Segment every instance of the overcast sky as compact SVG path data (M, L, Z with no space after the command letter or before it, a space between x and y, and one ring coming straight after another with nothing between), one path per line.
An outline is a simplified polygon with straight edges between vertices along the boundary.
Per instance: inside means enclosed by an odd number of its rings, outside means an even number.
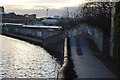
M85 0L0 0L5 9L5 12L13 12L13 11L17 14L37 14L37 17L46 16L46 9L50 9L48 11L48 15L51 16L57 15L62 16L65 11L66 11L66 7L69 7L69 10L73 10L79 5L85 2Z
M72 10L74 11L76 8L77 7L81 4L85 3L85 1L112 1L110 0L0 0L0 6L4 6L5 10L5 12L13 12L13 11L17 14L37 14L37 17L46 16L46 10L49 9L48 12L49 16L52 16L57 15L62 16L66 10L66 7L69 7L69 11L73 11ZM112 0L115 1L120 1L120 0Z

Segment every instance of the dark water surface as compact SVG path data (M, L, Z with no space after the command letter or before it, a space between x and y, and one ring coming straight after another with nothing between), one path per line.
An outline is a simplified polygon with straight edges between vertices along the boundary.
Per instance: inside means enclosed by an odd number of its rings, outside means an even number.
M58 70L60 67L60 66L56 60L55 58L54 58L45 51L42 47L34 45L35 44L31 44L27 42L18 40L13 38L11 38L4 36L0 35L0 42L1 46L0 57L0 78L6 78L4 77L9 78L57 78L57 74Z

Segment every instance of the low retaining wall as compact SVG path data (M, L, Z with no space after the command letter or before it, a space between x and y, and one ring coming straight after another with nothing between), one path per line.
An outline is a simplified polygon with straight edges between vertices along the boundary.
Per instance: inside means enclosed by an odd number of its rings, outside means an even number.
M5 26L7 27L2 27L2 32L5 33L10 33L20 35L30 37L37 38L41 39L40 38L42 39L41 35L39 34L41 31L34 28L20 27L11 27L7 26L9 27Z
M63 53L64 49L63 51L64 44L64 40L66 36L66 33L64 31L59 33L55 34L52 36L45 38L44 39L39 36L41 35L37 36L39 35L34 35L40 32L40 29L36 30L38 29L34 28L36 29L32 28L17 27L3 27L2 30L2 34L16 38L30 42L41 46L49 52L52 56L57 57L57 58L60 62L62 65L63 61ZM30 33L29 30L30 30L31 30ZM34 32L31 32L32 30ZM28 31L26 31L27 29Z
M10 33L2 33L2 35L4 35L15 38L26 41L32 43L42 46L42 42L41 44L42 40L41 39L33 38L28 37L20 35L18 35Z
M45 39L44 39L42 43L45 49L50 53L56 56L59 60L62 65L63 63L63 57L64 53L63 55L64 51L64 40L66 36L67 36L65 32L64 31L62 32L57 34L53 36L49 37Z
M65 74L65 70L68 66L69 61L68 60L68 56L69 58L68 53L68 49L67 42L67 38L65 38L64 47L64 60L63 64L58 73L58 80L62 80L66 78Z
M68 34L70 38L72 36L77 36L77 35L81 36L88 37L88 38L93 40L97 46L98 49L100 49L98 50L102 52L103 50L103 33L100 29L94 28L85 24L81 25L80 25L70 29L69 30Z
M30 37L41 39L43 39L56 34L60 32L58 29L48 28L32 27L21 27L17 26L19 27L12 25L14 26L10 25L12 26L2 26L2 32L4 32L5 34L5 32L14 34L21 35L25 36ZM52 32L52 30L53 30L53 31Z
M59 71L58 70L58 75L57 79L60 80L72 80L78 76L75 74L74 68L73 70L74 66L73 63L71 59L70 49L69 38L65 38L64 45L64 59L63 64Z

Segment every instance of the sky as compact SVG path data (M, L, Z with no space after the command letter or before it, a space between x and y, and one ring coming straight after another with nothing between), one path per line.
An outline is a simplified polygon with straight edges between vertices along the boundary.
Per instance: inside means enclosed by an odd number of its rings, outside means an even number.
M86 2L87 1L94 1L92 0L0 0L0 6L4 6L5 10L5 12L15 12L17 14L35 14L38 16L36 17L46 16L46 11L48 8L48 15L51 16L57 15L62 16L66 10L66 7L69 7L69 11L73 11L80 5ZM109 1L107 0L95 0L98 1ZM115 1L117 1L115 0L113 0ZM117 0L118 1L120 0Z
M4 5L39 5L43 6L56 7L58 8L66 6L74 6L79 4L85 1L86 0L0 0L3 4Z
M73 8L73 10L79 5L85 2L85 0L0 0L1 5L3 5L5 9L5 12L15 12L17 14L35 14L38 16L36 17L46 16L46 11L48 8L48 15L51 16L57 15L62 16L66 10L66 7L72 7L68 10L72 10Z

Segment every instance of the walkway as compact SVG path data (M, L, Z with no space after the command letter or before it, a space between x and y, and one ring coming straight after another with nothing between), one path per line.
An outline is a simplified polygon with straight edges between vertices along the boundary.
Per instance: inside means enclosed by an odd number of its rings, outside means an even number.
M79 38L80 45L82 53L82 56L81 56L77 54L76 45L76 39L75 37L71 37L70 39L71 49L71 53L74 66L75 66L74 69L75 70L78 77L79 78L115 78L115 76L101 63L97 58L92 55L92 52L89 47L88 43L86 39L81 37L82 38Z

